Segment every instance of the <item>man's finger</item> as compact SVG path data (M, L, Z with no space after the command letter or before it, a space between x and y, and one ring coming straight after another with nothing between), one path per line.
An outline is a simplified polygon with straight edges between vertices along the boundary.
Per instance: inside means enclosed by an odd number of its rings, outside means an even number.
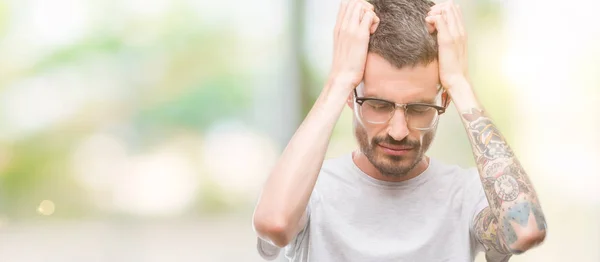
M364 11L364 7L362 3L359 2L362 0L357 0L359 1L356 1L351 10L351 15L350 20L348 25L350 30L355 30L359 27L361 19L361 15L362 15Z
M380 23L380 18L373 12L374 16L375 15L372 23L370 29L370 34L372 34L377 30L378 26Z
M345 31L343 30L347 30L350 28L351 22L352 17L355 6L359 5L357 0L350 0L346 9L346 11L342 20L342 24L341 25L340 30Z
M360 0L360 1L363 5L365 8L361 15L361 22L364 18L364 16L367 12L368 11L372 11L374 12L374 7L371 3L365 0ZM371 34L374 33L378 25L380 20L379 19L376 15L375 12L374 15L372 26L370 28L370 32Z
M452 44L452 39L448 31L448 27L444 18L440 15L435 15L433 16L429 16L425 19L428 23L432 23L435 27L437 31L437 36L439 45L443 45Z
M448 2L442 2L444 3L439 3L431 7L429 13L428 11L428 15L439 15L441 14L441 10L445 8L448 4Z
M363 18L360 23L360 28L361 32L365 32L368 31L370 32L371 25L372 25L376 16L374 12L370 10L366 10L364 15Z
M453 9L458 23L458 30L461 37L466 37L466 31L464 26L464 22L461 10L459 5L454 5Z
M347 9L349 2L349 0L342 0L340 3L340 5L337 17L336 22L334 29L334 41L338 41L337 40L341 26L343 22L343 19Z
M442 14L441 9L436 9L438 10L433 10L429 11L427 15L430 16L436 15L440 15Z
M429 21L427 16L425 20L426 22L426 26L429 34L433 34L435 31L436 30L434 22L430 18Z
M369 11L374 11L374 6L370 3L364 0L359 0L359 1L363 6L363 12L361 12L360 19L360 21L362 21L364 14L365 16L366 11L371 10Z
M453 41L455 41L461 38L460 33L458 27L458 22L454 11L452 2L450 2L442 12L442 14L446 21L447 21L448 31Z
M428 15L434 15L439 14L442 6L442 4L437 4L431 7L429 13L428 11Z
M362 3L366 10L369 10L374 11L374 6L370 3L369 2L364 0L360 0L361 4Z

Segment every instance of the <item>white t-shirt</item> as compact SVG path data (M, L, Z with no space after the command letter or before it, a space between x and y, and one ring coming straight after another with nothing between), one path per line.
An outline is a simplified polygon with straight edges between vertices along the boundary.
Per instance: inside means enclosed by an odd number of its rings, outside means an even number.
M305 227L285 248L285 255L291 262L336 262L347 261L366 262L377 261L414 262L418 261L431 262L464 262L473 260L482 247L473 234L473 221L477 214L488 205L476 168L464 169L454 165L446 165L432 158L427 169L417 177L403 182L386 182L375 179L362 172L353 161L350 153L343 156L325 161L322 167L307 208L309 219ZM258 238L258 250L262 257L268 260L273 260L278 256L280 249Z

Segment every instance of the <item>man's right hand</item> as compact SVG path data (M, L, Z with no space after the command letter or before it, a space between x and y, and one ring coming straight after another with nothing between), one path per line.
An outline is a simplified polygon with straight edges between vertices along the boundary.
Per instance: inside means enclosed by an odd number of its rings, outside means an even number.
M332 67L329 77L329 84L341 85L347 87L349 91L353 90L362 80L364 72L370 35L375 32L379 23L379 19L374 12L373 5L364 0L342 0L338 14L336 25L334 31L334 47Z

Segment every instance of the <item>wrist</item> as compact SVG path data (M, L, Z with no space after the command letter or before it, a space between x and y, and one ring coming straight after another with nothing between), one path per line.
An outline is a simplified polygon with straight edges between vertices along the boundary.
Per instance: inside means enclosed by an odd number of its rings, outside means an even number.
M320 94L315 103L316 108L320 111L333 112L341 111L351 97L350 96L352 92L352 85L347 82L334 79L329 79L323 88Z
M469 82L465 79L461 79L454 82L449 86L447 88L448 94L449 94L459 113L467 112L472 108L479 108L481 107L477 98Z
M348 73L332 73L332 75L331 73L327 79L326 86L326 87L333 88L346 89L344 90L352 91L359 84L360 80L358 81L357 82L356 77Z
M455 76L453 77L448 77L445 79L447 80L442 82L442 83L446 89L450 92L454 91L459 92L464 94L465 90L470 90L471 88L470 82L467 77L463 76Z

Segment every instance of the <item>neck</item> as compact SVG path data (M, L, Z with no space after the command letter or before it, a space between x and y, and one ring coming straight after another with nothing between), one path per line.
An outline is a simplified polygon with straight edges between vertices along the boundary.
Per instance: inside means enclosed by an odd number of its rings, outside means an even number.
M400 182L404 181L409 180L418 176L424 172L427 168L429 164L429 157L425 156L421 159L417 165L406 174L401 176L391 176L382 174L368 159L365 155L358 151L354 151L352 154L352 158L354 162L357 166L360 169L366 174L378 180L390 182Z

